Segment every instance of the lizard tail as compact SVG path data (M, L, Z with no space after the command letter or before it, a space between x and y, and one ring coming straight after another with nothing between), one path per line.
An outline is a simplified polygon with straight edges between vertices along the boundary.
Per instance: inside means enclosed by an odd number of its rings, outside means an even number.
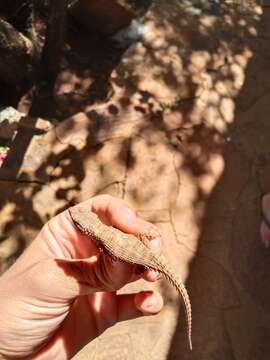
M167 269L163 269L162 273L176 289L180 295L184 306L185 311L185 315L187 326L187 332L188 342L190 350L192 350L192 312L190 299L187 291L183 283L181 283L167 267Z

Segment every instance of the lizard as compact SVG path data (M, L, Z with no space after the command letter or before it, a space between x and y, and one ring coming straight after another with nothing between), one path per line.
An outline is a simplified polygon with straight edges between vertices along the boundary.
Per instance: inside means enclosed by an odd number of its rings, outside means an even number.
M96 214L82 206L78 205L73 207L69 208L69 212L75 225L83 234L87 235L93 240L94 240L98 248L113 259L132 264L141 265L148 269L152 269L161 273L176 289L180 295L184 306L187 326L187 337L190 350L192 350L192 314L191 305L188 293L184 285L170 268L169 264L163 255L160 255L155 252L150 245L149 239L154 237L154 232L150 229L149 233L138 234L138 237L134 235L125 233L115 227L109 226L103 223Z

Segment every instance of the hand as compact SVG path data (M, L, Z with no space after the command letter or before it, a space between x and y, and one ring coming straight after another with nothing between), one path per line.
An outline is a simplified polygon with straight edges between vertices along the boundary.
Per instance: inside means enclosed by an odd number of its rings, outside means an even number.
M67 210L52 219L46 224L31 245L17 261L0 279L0 358L47 359L69 359L74 355L86 344L101 334L104 330L118 322L146 315L152 315L158 313L163 307L162 297L156 292L141 292L137 294L116 295L116 290L128 283L143 277L146 281L155 281L159 277L158 273L125 263L112 261L109 257L100 252L93 241L78 231L73 222ZM150 224L137 217L135 212L123 201L106 195L102 195L93 198L83 204L97 214L104 223L112 225L126 232L136 234L144 232ZM151 242L153 246L160 248L161 242L159 238L155 238Z

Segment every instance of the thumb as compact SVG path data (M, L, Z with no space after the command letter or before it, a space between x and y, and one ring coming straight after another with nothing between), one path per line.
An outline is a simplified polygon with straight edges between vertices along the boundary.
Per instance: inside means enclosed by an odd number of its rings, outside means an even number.
M90 273L94 263L97 261L95 256L91 258L83 260L73 260L56 259L45 259L40 261L23 273L23 282L19 281L19 288L22 288L22 294L30 298L38 298L50 301L52 300L61 303L68 303L79 296L88 294L97 290L94 285L88 282L85 274ZM29 284L29 286L25 286L25 282Z

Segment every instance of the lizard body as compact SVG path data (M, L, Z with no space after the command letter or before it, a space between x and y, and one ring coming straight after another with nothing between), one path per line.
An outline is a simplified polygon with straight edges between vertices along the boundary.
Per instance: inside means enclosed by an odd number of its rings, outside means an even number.
M143 234L139 238L133 235L125 233L111 226L108 226L101 222L97 215L89 210L79 206L69 208L69 211L73 221L79 230L90 237L95 241L97 246L114 259L133 264L141 265L145 267L162 273L165 277L176 289L180 295L185 309L185 313L188 330L188 342L191 351L192 349L192 341L191 337L192 333L192 316L190 300L186 289L183 283L179 280L170 267L164 256L158 255L150 246L147 238L147 234Z

